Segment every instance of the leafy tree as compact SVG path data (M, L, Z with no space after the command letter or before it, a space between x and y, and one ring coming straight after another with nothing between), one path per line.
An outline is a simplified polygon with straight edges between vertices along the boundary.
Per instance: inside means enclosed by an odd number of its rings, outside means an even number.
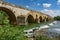
M54 17L55 20L59 20L60 22L60 16L58 16Z

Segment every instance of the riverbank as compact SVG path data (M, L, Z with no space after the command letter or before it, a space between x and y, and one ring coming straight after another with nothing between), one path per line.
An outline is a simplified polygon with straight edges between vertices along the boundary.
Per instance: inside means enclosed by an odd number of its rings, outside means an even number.
M0 40L27 40L27 39L24 35L24 30L25 30L36 27L40 27L40 25L43 25L48 23L47 21L47 23L35 24L30 24L25 26L13 25L8 24L4 25L0 25Z
M42 38L44 38L45 35L45 38L48 38L46 40L50 39L49 40L60 40L60 26L59 26L60 25L60 21L57 21L57 23L53 25L50 26L49 28L46 28L39 31L35 32L36 34L38 34L38 36L36 36L36 38L39 37L39 39L38 40L40 40L41 39L42 40ZM57 26L55 26L56 24ZM52 27L54 27L52 28ZM43 37L41 38L41 37ZM59 27L59 28L58 27Z

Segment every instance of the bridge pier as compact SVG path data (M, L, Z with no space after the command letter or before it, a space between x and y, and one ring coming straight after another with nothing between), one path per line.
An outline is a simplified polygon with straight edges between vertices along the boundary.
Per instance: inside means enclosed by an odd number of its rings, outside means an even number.
M38 23L40 23L40 19L38 19Z

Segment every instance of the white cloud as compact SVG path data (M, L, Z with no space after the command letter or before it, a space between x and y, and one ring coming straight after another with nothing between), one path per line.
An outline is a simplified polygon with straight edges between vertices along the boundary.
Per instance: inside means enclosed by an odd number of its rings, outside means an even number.
M41 12L49 15L53 17L59 15L60 17L60 11L58 10L51 10L43 9L45 10L41 10Z
M58 0L58 5L60 5L60 0Z
M57 1L60 2L60 0Z
M40 6L40 3L37 3L37 6Z
M26 8L29 8L28 4L27 6L26 4Z
M46 8L51 6L51 4L45 3L42 5Z

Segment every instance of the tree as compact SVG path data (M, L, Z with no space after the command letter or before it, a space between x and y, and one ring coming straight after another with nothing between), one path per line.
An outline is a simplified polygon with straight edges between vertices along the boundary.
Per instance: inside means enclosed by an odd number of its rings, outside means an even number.
M54 20L56 20L60 21L60 16L56 16L55 18L54 16Z

